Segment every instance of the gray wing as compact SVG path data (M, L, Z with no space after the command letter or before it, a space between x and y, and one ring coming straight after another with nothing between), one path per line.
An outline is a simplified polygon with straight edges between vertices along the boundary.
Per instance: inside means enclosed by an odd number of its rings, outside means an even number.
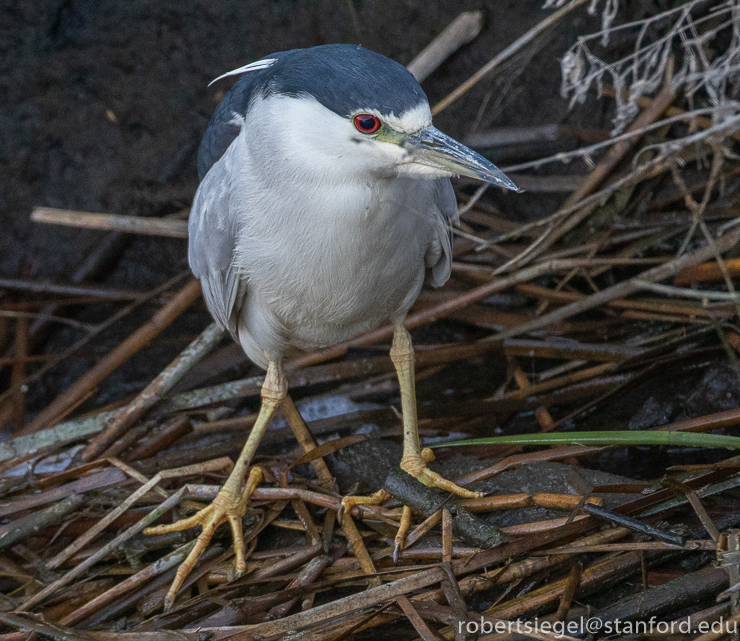
M247 293L246 282L239 277L234 266L234 254L237 232L236 220L230 213L230 201L232 189L231 173L232 167L226 151L238 136L253 94L259 90L264 78L264 71L249 71L239 79L221 101L215 111L200 145L197 162L199 176L201 183L196 193L189 221L189 262L194 275L200 279L206 304L217 322L237 339L237 316ZM291 51L270 54L269 58L280 58Z
M222 157L210 169L197 190L189 220L189 238L188 255L190 266L195 276L200 279L204 297L208 308L220 326L230 331L237 341L238 312L247 294L246 281L238 276L234 264L234 252L237 234L237 223L234 216L230 216L230 201L232 185L230 167L226 157Z
M452 232L447 228L451 224L459 222L459 218L456 197L451 182L448 178L433 180L433 201L437 211L434 230L435 235L425 257L425 264L430 271L429 280L433 286L438 287L446 283L450 276L452 259Z

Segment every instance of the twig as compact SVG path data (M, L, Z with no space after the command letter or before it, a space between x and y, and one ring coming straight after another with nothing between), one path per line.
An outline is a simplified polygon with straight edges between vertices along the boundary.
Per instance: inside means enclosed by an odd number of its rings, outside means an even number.
M181 238L188 238L188 221L173 219L148 218L135 216L127 216L103 213L94 213L43 207L37 207L32 210L31 218L34 222L104 230Z
M59 522L62 518L81 505L84 501L84 497L80 494L73 494L65 499L43 510L29 514L6 525L0 527L0 549L5 548L31 535L41 529Z
M670 611L674 611L706 601L728 585L728 577L723 569L710 566L697 571L688 573L668 583L657 586L620 600L596 612L593 616L604 622L619 620L626 621L647 620L654 616L659 616Z
M434 634L427 624L414 607L410 600L404 595L400 595L396 600L406 616L412 624L423 641L438 641L438 637Z
M32 319L42 320L49 322L53 322L88 331L92 330L94 326L90 324L63 317L55 316L50 314L19 311L15 311L0 309L0 317L23 319L23 320Z
M460 14L426 47L407 65L407 69L412 73L419 83L425 79L451 55L461 47L474 39L479 33L482 27L483 19L481 11L467 11Z
M698 290L658 284L640 280L642 279L634 279L633 283L641 289L651 291L673 297L680 297L697 299L702 300L714 300L736 302L740 301L740 294L736 293L715 291Z
M4 612L0 614L0 621L9 625L26 630L34 631L49 637L55 641L95 641L94 637L83 631L77 631L57 625L53 623L48 623L30 616L25 616L20 614Z
M64 284L44 282L24 279L0 278L0 288L42 294L66 295L98 298L102 300L135 300L147 297L146 293L128 291L96 285Z
M715 261L709 263L703 263L683 270L676 275L673 280L673 284L679 287L701 282L711 282L723 279L723 272ZM732 258L724 261L727 270L731 277L735 277L740 276L740 259L736 258Z
M154 456L182 437L192 432L193 428L190 418L187 414L180 414L165 422L161 428L130 451L126 452L126 458L131 461L140 461ZM103 454L103 458L109 458L117 455L115 443Z
M437 115L462 96L500 65L533 41L540 35L555 24L563 17L573 10L586 2L586 0L572 0L574 1L554 12L520 37L497 55L468 79L432 108L433 115Z
M583 507L583 511L597 517L628 528L637 532L643 533L673 545L683 546L686 537L669 532L666 532L642 522L624 515L615 513L602 507L586 503Z
M42 492L31 494L21 499L0 503L0 516L6 516L47 504L56 502L75 494L81 494L89 491L102 489L118 485L127 479L121 470L114 468L108 468L99 472L81 478L73 482Z
M186 348L120 413L107 429L92 440L81 456L83 462L91 461L101 454L132 425L138 420L164 395L198 362L223 338L224 332L214 321ZM178 313L196 296L200 294L200 286L192 281L188 287L196 292L187 291L185 301L181 300L174 310L169 310L169 315L160 317L157 322L165 324L174 319L173 312ZM156 334L150 332L151 336L142 333L141 341L151 340ZM144 345L136 345L136 350Z

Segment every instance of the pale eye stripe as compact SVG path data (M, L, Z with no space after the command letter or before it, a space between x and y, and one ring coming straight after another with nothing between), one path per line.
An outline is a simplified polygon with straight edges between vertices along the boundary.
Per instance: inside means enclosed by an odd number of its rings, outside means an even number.
M399 116L392 114L381 114L378 110L369 108L361 110L351 116L353 117L361 113L366 113L377 116L381 121L386 123L395 130L404 133L416 133L428 127L432 124L432 118L430 109L428 104L422 103L404 112Z

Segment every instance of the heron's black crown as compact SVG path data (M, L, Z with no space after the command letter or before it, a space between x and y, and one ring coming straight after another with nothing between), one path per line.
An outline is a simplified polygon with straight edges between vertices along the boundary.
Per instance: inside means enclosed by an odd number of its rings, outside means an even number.
M360 110L375 109L382 115L398 115L427 101L426 96L413 75L402 65L382 55L355 45L334 44L290 51L279 57L276 63L263 72L264 83L263 91L291 96L310 95L327 108L341 116L347 116Z

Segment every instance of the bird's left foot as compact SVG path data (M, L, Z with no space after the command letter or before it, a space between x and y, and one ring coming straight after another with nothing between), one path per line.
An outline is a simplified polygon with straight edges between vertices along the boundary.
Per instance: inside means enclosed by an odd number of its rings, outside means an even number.
M401 469L417 479L422 483L430 487L440 488L463 498L481 498L483 493L465 489L446 479L439 474L428 469L428 464L436 460L430 448L424 448L418 456L404 456L400 464ZM370 496L346 496L342 500L338 516L340 523L344 513L349 514L354 507L364 505L379 505L391 497L386 491L381 489ZM411 523L411 508L404 506L398 530L394 541L393 559L396 564L400 561L400 553L404 546L407 533Z
M369 505L379 505L392 497L389 493L382 489L369 496L345 496L342 500L338 514L338 519L341 524L344 514L351 514L351 510L356 506ZM398 565L400 552L404 545L406 534L411 523L411 510L408 506L403 506L403 511L397 532L395 538L393 556L394 563Z
M425 447L418 456L403 456L399 467L428 487L440 488L463 498L481 498L484 493L469 490L461 487L428 468L428 464L435 460L432 450ZM411 510L405 505L398 531L394 540L393 563L398 564L402 550L405 544L405 538L411 522Z
M426 486L440 488L463 498L481 498L483 493L469 490L461 487L428 468L428 464L435 460L432 450L428 448L423 448L420 455L412 456L404 456L401 461L400 466L404 471L417 479Z

